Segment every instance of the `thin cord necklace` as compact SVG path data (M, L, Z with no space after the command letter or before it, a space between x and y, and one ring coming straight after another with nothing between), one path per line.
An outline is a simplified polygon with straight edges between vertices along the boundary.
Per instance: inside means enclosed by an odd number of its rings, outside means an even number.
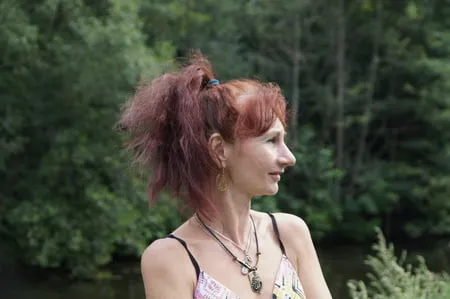
M196 217L205 229L218 243L227 253L233 257L233 260L238 262L242 266L241 271L242 274L247 276L249 280L252 291L256 293L260 293L262 289L263 284L261 278L257 272L258 268L257 267L261 253L259 250L259 244L257 235L256 228L253 217L250 214L250 218L252 223L256 245L256 261L254 266L252 266L248 263L239 259L220 239L200 218L196 213Z
M245 257L245 262L250 265L253 261L252 257L249 255L249 251L252 241L251 239L252 235L252 225L250 225L247 239L247 243L245 248L242 248L241 246L225 235L221 233L215 229L211 226L208 226L209 229L217 235L221 237L229 242L244 253ZM194 217L197 222L201 224L202 224L201 221L198 216L196 212L194 216Z

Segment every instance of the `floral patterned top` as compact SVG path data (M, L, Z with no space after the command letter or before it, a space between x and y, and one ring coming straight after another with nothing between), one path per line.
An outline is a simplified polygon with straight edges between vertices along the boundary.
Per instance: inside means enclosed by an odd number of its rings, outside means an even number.
M272 299L306 299L302 285L293 266L287 257L283 254L279 269L275 281L272 293ZM236 295L229 289L203 271L201 269L198 279L197 285L194 294L194 299L240 299L240 297Z

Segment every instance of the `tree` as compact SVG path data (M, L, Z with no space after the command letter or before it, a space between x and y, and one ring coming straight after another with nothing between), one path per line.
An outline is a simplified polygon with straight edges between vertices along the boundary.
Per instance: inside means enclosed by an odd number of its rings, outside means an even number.
M120 155L120 140L113 128L121 104L131 92L137 78L149 72L157 73L161 67L159 61L172 57L169 51L160 57L146 47L138 18L139 2L120 0L87 3L83 1L48 1L31 4L27 1L2 1L0 39L0 82L2 91L1 120L0 131L2 148L0 152L1 207L0 216L1 235L17 245L22 259L29 263L47 267L66 267L75 275L92 275L97 266L107 263L118 246L124 247L122 251L139 252L154 232L144 231L151 219L145 219L146 195L132 189L141 184L124 172L126 166L124 157ZM138 222L148 222L139 229L135 227Z

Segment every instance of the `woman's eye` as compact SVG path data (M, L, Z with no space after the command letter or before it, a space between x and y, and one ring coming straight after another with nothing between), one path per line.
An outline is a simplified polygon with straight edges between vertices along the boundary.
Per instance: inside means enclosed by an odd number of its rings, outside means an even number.
M277 138L275 137L271 138L267 141L271 143L276 143L277 142Z

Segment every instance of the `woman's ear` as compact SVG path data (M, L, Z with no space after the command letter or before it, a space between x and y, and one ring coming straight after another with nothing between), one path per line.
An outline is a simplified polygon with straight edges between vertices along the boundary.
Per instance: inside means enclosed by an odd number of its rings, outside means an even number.
M222 137L219 133L215 133L210 136L208 143L210 153L219 168L223 168L225 167L225 163L227 159L226 148L226 143Z

